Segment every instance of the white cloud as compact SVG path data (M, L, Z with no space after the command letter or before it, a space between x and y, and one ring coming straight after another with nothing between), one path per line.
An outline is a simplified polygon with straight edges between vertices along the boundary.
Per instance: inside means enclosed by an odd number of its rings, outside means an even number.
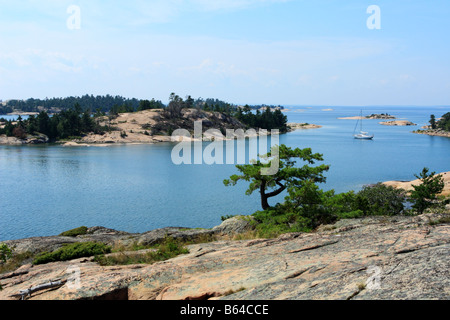
M283 33L277 41L277 34L265 34L257 28L243 31L241 36L238 29L233 33L223 32L223 18L217 26L209 17L220 14L248 10L250 20L256 18L251 10L260 6L279 5L290 0L148 0L123 1L61 0L34 0L12 1L0 0L0 58L1 98L36 95L61 96L65 94L80 94L93 92L142 96L148 94L164 100L172 90L182 94L221 97L226 100L254 103L281 103L301 98L306 103L320 100L331 105L334 99L369 99L368 93L381 98L384 93L396 92L396 100L405 98L409 101L419 98L425 87L434 87L441 92L439 97L448 97L448 65L445 61L425 64L409 63L403 58L415 54L406 40L384 36L370 37L343 36L342 31L330 32L328 37L309 38L303 33ZM66 29L67 6L75 4L81 7L81 29L73 31ZM221 36L200 36L201 28L189 28L197 16L207 16L211 27L205 33L221 32ZM283 16L276 16L271 23L283 26ZM230 14L225 17L238 28L239 22ZM294 26L288 23L285 28ZM190 16L194 19L183 19Z
M209 37L193 37L142 35L117 38L113 36L99 42L97 34L83 30L79 33L63 32L50 34L50 37L28 43L26 49L22 48L20 39L12 48L0 55L0 67L15 73L17 81L4 88L16 88L17 92L34 78L45 77L49 84L56 81L60 87L69 80L64 78L62 83L60 76L71 74L70 86L77 86L76 92L87 89L117 94L116 90L132 92L126 96L135 95L139 88L160 99L165 99L169 92L175 91L181 95L216 96L231 101L243 101L258 98L260 102L275 103L279 96L289 97L298 89L309 94L321 86L320 81L346 71L346 67L355 61L376 56L390 50L389 46L360 39L317 39L313 40L273 42L234 40ZM56 92L56 86L46 88L49 96L62 94ZM261 92L261 88L276 88L276 93L268 89ZM75 90L66 86L65 91ZM229 97L221 96L228 91Z

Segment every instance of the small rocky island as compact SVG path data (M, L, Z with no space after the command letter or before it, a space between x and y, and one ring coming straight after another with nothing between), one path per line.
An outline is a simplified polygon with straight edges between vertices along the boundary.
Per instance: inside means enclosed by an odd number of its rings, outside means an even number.
M417 124L411 122L406 120L397 120L395 121L387 121L379 122L379 124L387 126L417 126Z
M396 119L396 117L388 114L386 113L382 113L380 114L373 114L366 116L360 116L344 117L340 117L337 119L346 120L359 120L370 119L381 120Z
M367 119L396 119L396 117L388 114L387 113L383 113L381 114L373 114L369 116L366 116Z
M320 125L305 123L288 123L288 132L292 132L298 130L317 129L322 128L322 126Z

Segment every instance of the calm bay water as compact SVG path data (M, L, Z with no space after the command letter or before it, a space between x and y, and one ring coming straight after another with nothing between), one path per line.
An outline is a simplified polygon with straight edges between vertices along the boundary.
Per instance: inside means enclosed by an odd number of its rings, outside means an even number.
M157 228L172 226L209 228L219 224L221 216L232 214L250 214L260 209L258 192L251 196L244 195L247 185L244 181L233 187L224 187L223 180L238 172L234 165L174 165L171 160L173 144L163 143L152 145L126 145L106 147L86 147L66 148L59 146L0 146L0 241L27 237L55 235L63 231L83 225L90 226L102 226L130 232L143 232ZM450 138L411 134L412 131L427 123L431 113L439 117L450 110L442 107L370 107L363 110L364 115L375 113L387 113L417 123L418 127L393 127L378 125L379 120L364 120L364 130L375 134L374 141L361 141L351 138L357 120L337 120L338 117L357 116L362 108L350 107L333 107L334 111L322 111L326 107L292 107L287 114L290 122L305 122L323 125L322 129L298 131L280 136L280 142L292 147L311 147L313 151L324 154L324 163L332 165L322 189L334 189L338 192L360 189L363 185L388 180L410 180L426 166L437 172L450 171Z

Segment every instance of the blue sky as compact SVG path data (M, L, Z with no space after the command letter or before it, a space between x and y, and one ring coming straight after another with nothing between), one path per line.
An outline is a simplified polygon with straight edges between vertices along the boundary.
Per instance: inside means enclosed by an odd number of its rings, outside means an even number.
M171 91L183 96L212 97L235 103L298 105L450 105L450 2L446 0L344 0L141 0L137 1L63 0L28 0L0 1L0 99L58 97L88 94L100 95L109 94L140 98L155 98L166 102ZM369 30L366 23L371 14L366 13L369 5L378 5L381 11L381 30ZM74 16L66 9L75 4L80 10L80 29L70 30L66 21Z

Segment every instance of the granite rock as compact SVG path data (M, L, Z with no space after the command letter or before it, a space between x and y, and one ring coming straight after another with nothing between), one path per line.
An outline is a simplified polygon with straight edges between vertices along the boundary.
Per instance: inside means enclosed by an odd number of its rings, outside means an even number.
M450 298L450 225L446 223L429 223L439 218L429 214L416 217L381 217L340 221L333 225L325 226L313 233L301 233L285 234L275 239L260 239L233 241L225 240L189 245L189 253L169 260L151 265L134 265L107 267L98 265L91 258L87 258L36 266L26 265L11 273L0 275L0 283L4 289L0 293L0 299L19 299L15 295L21 290L60 279L63 283L60 287L33 293L28 299L35 300L190 300L210 299L257 300L362 299L366 300L419 299L436 299L445 300ZM73 270L77 271L79 282L73 280ZM120 238L127 235L114 235ZM176 234L179 230L172 230Z

